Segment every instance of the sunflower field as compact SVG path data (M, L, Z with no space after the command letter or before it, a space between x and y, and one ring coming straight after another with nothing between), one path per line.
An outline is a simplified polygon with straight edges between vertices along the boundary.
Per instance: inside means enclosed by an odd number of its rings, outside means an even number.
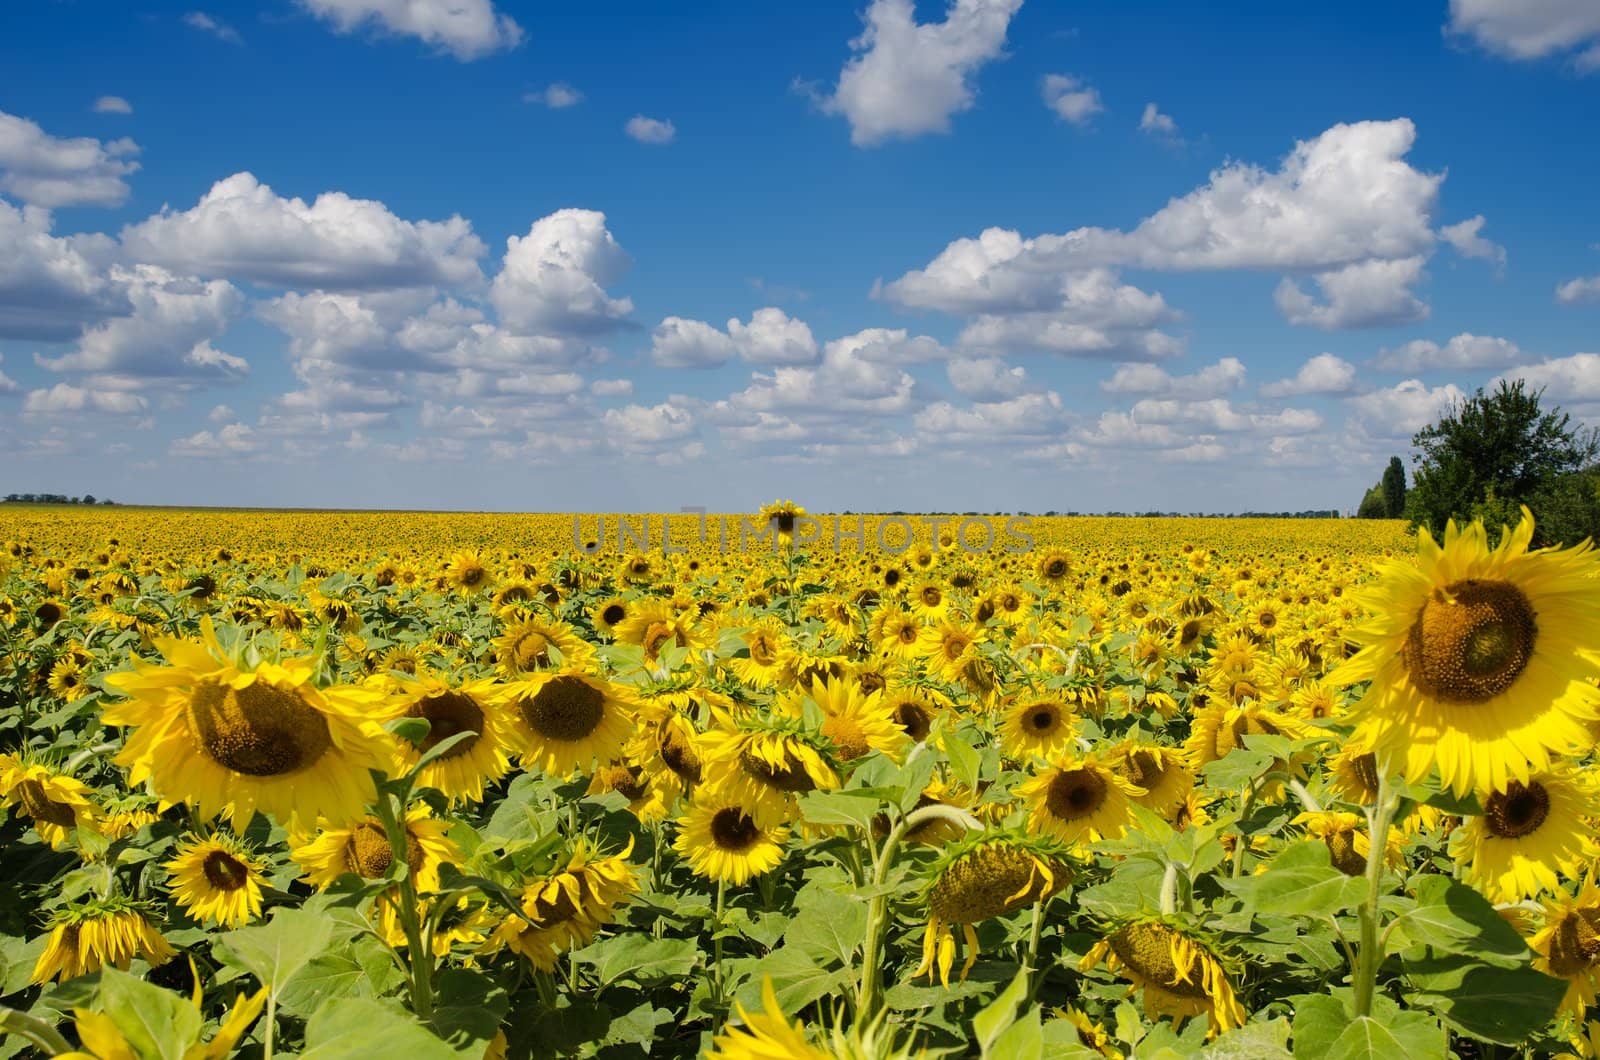
M883 548L877 518L848 540L786 501L761 510L769 547L736 547L689 516L670 517L671 549L616 533L619 517L0 508L0 1055L190 1060L229 1056L912 1058L1600 1056L1600 1023L1587 1021L1600 983L1600 776L1590 759L1600 725L1600 560L1590 549L1529 550L1531 527L1452 527L1439 542L1398 522L1036 518L1027 549L996 533L975 551L953 521L921 522Z

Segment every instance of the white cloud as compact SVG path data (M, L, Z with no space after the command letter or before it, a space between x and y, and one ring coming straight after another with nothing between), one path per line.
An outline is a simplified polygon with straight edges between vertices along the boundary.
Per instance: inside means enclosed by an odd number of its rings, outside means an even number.
M497 11L491 0L299 0L300 5L331 24L337 33L348 34L366 26L397 35L415 37L464 62L516 47L524 38L523 30L512 18Z
M674 123L669 120L661 120L641 115L635 115L627 121L623 129L629 137L641 143L656 145L662 145L670 143L674 140L676 132Z
M290 354L298 362L321 362L371 368L404 367L394 364L394 330L397 323L388 313L380 316L381 302L354 294L317 291L303 293L290 291L278 298L256 304L256 314L290 336Z
M963 395L975 401L986 402L1000 401L1021 396L1029 389L1025 368L1018 366L1010 366L998 358L953 359L946 366L947 377L954 388Z
M911 336L907 329L869 328L827 343L830 354L836 358L843 357L848 350L848 358L879 364L912 364L942 361L950 357L950 352L936 340L928 336Z
M601 379L593 381L590 385L590 390L596 397L620 397L633 395L634 389L633 381L629 379Z
M912 0L873 0L864 16L866 27L849 45L857 54L844 65L834 93L820 101L824 112L843 114L851 127L851 142L859 147L874 146L892 138L908 138L949 131L951 116L972 108L975 96L973 81L979 68L1001 56L1008 24L1023 0L952 0L942 23L917 24Z
M235 28L225 22L199 10L189 12L182 16L182 20L186 25L210 34L223 41L236 44L242 43L242 38Z
M234 409L226 404L218 404L208 413L207 418L210 422L219 424L234 421L237 417Z
M1479 235L1486 222L1481 214L1453 225L1443 226L1439 229L1439 236L1463 257L1493 261L1502 270L1508 261L1505 247Z
M1178 126L1172 117L1161 112L1155 102L1148 102L1142 113L1139 125L1140 131L1153 135L1168 138L1176 138L1178 134Z
M1059 434L1066 426L1066 418L1059 395L1053 392L1028 394L1005 400L976 403L966 408L960 408L948 402L938 402L930 405L917 414L914 422L918 431L932 440L943 442L990 442L1004 439Z
M537 103L553 109L565 109L576 105L583 100L583 94L568 83L556 82L536 91L525 93L523 97L524 102Z
M1359 387L1356 366L1330 353L1321 353L1310 358L1301 367L1294 377L1266 384L1260 387L1261 396L1270 398L1312 395L1349 395Z
M90 411L118 415L128 415L144 411L149 406L142 396L124 391L73 386L66 383L60 383L48 389L37 389L29 392L24 401L23 413L43 416Z
M78 371L117 375L139 380L231 380L248 372L246 361L215 349L209 342L224 332L243 307L244 295L225 280L204 281L175 275L157 266L112 267L110 277L125 293L132 307L132 314L113 318L85 330L75 349L53 359L35 355L40 365L54 371Z
M701 321L668 316L652 331L651 359L659 366L676 368L708 368L720 366L733 357L737 351L733 340L714 327Z
M895 348L894 332L883 329L869 329L826 343L821 362L815 366L777 366L771 374L755 373L749 386L718 405L718 410L747 415L761 412L788 411L815 417L864 412L891 414L909 412L914 406L915 379L895 364L870 360L863 353Z
M1554 54L1587 49L1575 58L1579 68L1592 69L1600 65L1600 7L1591 0L1451 0L1448 31L1471 37L1489 51L1512 59L1531 60Z
M1419 379L1409 379L1389 388L1377 390L1348 399L1350 406L1370 435L1387 438L1408 438L1434 421L1467 396L1453 383L1430 389Z
M1411 374L1440 369L1461 370L1503 368L1530 360L1530 355L1507 339L1462 333L1455 336L1442 345L1428 340L1414 340L1394 349L1381 351L1374 361L1374 366L1381 371Z
M605 437L612 445L625 451L645 451L666 448L693 435L695 431L694 416L688 409L670 402L663 402L653 406L631 404L619 409L609 409L604 412L602 420Z
M1080 127L1087 126L1096 114L1102 112L1104 108L1098 91L1071 75L1049 74L1042 81L1042 96L1046 106L1062 119Z
M198 458L213 458L247 456L261 451L262 447L251 426L235 422L221 427L215 432L203 430L187 437L175 439L169 447L170 454L177 457Z
M171 268L289 287L314 287L332 290L369 290L430 285L471 286L482 282L477 260L486 250L465 219L408 222L396 216L381 202L353 198L341 192L325 192L309 204L299 198L283 198L246 171L216 182L190 211L163 211L122 231L122 241L130 256Z
M1170 398L1146 398L1135 403L1129 413L1135 421L1144 424L1193 425L1211 433L1252 431L1263 434L1293 434L1314 430L1322 425L1322 417L1313 410L1289 408L1270 413L1254 412L1235 409L1225 397L1194 400Z
M14 392L19 389L18 384L7 376L3 371L0 371L0 393L9 393ZM3 354L0 354L0 363L3 363L4 359Z
M741 357L752 363L774 365L794 365L814 363L818 357L818 346L809 326L800 320L789 317L783 310L775 307L766 307L754 311L748 325L732 317L727 323L728 333Z
M140 169L132 157L140 152L137 144L126 138L105 142L90 137L58 138L46 133L36 122L0 111L0 191L28 204L50 208L80 205L116 206L125 202L130 190L124 178Z
M1574 279L1559 285L1556 291L1557 301L1565 305L1574 305L1590 302L1600 302L1600 275L1591 277Z
M1308 294L1292 279L1284 278L1275 291L1276 304L1288 323L1328 330L1399 325L1427 319L1429 308L1408 289L1422 278L1424 258L1414 257L1399 260L1372 260L1316 274L1314 278L1324 297L1320 301Z
M1226 357L1189 375L1173 376L1160 366L1147 363L1126 364L1119 366L1110 379L1101 383L1100 387L1104 392L1150 395L1174 395L1192 398L1202 398L1222 395L1243 385L1247 369L1238 358Z
M1586 352L1523 366L1505 373L1490 384L1491 389L1503 380L1523 379L1533 388L1546 388L1549 399L1559 402L1586 404L1600 402L1600 353Z
M27 339L57 342L75 337L84 325L130 309L124 293L107 278L105 269L116 253L114 242L103 236L56 237L51 234L52 215L41 207L17 208L0 198L0 338Z
M607 229L603 212L564 208L533 223L526 237L509 237L502 270L493 280L489 296L504 326L516 333L539 335L597 334L616 329L634 309L629 298L612 299L603 287L620 279L629 266L629 258Z
M93 112L111 114L131 114L133 109L130 103L121 96L100 96L93 105Z

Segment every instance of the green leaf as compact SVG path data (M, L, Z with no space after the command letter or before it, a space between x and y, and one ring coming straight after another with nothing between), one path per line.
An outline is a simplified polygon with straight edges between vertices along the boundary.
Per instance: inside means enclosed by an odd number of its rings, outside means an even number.
M1327 995L1302 995L1290 999L1294 1007L1292 1034L1295 1055L1303 1060L1322 1060L1348 1025L1350 1018L1345 1002L1339 997Z
M1253 913L1268 914L1325 916L1343 912L1360 904L1364 897L1365 883L1361 878L1348 876L1332 867L1328 848L1320 840L1293 844L1272 860L1263 874L1219 881L1227 890L1239 896L1246 908Z
M426 718L418 717L403 717L390 722L386 727L388 731L398 738L414 745L420 745L426 738L431 730L431 724Z
M735 997L748 1011L755 1012L763 1010L761 979L770 976L780 1006L784 1012L797 1012L822 997L849 989L853 986L853 969L828 970L820 967L813 958L795 946L785 944L764 957L729 962L746 979Z
M1480 893L1468 886L1444 876L1422 876L1416 884L1414 904L1404 906L1388 927L1388 949L1396 951L1428 945L1442 952L1468 954L1490 963L1513 967L1527 963L1530 951L1525 941Z
M1296 1055L1289 1050L1290 1025L1288 1019L1276 1019L1269 1021L1248 1023L1225 1033L1204 1049L1200 1055L1208 1060L1291 1060Z
M334 924L327 914L298 909L278 908L268 924L237 929L215 937L213 952L225 963L244 969L275 993L285 985L293 975L327 948L332 936Z
M331 1000L313 1015L306 1026L303 1060L370 1060L375 1056L402 1056L409 1060L455 1060L462 1055L429 1032L402 1010L372 999L344 998Z
M1446 1056L1446 1040L1442 1028L1426 1014L1404 1010L1381 1020L1370 1016L1351 1019L1324 1055L1324 1060L1385 1060L1439 1058Z
M98 994L98 1008L113 1020L135 1052L145 1060L181 1060L186 1050L198 1040L204 1023L199 1011L186 999L172 992L142 981L136 977L108 966L102 970Z
M1236 748L1221 758L1206 765L1201 771L1207 787L1238 791L1243 789L1268 769L1273 761L1273 755L1264 752Z
M1421 957L1402 954L1403 969L1417 989L1408 999L1413 1005L1432 1010L1452 1026L1471 1036L1506 1045L1520 1045L1552 1020L1566 991L1566 982L1539 973L1528 964L1516 968L1490 964L1463 953Z
M944 747L953 773L958 781L969 791L975 792L980 790L979 780L982 760L979 752L970 741L959 738L953 738L945 741Z
M838 962L846 966L853 965L856 954L863 944L867 926L868 912L865 903L823 888L808 887L800 892L795 901L798 913L784 933L784 944L796 947L822 964Z
M593 965L602 987L626 976L644 985L687 976L698 964L700 951L697 942L687 939L642 939L637 935L616 935L598 942L574 954L576 961Z
M1039 1008L1032 1005L996 1039L991 1053L986 1054L1014 1060L1042 1060L1045 1055L1043 1033Z
M1016 1021L1019 1006L1025 1002L1028 993L1030 976L1025 968L1018 972L1006 989L988 1005L974 1016L972 1021L975 1037L982 1056L989 1057L1001 1036ZM1037 1027L1037 1014L1034 1023Z
M494 979L480 972L458 968L448 968L439 973L435 981L436 1005L431 1022L434 1031L442 1038L464 1051L476 1043L478 1048L493 1038L510 1006L509 994Z
M811 824L857 827L870 833L873 818L884 812L878 789L855 789L836 792L815 791L804 794L799 800L801 816Z
M339 951L318 955L291 976L279 991L278 1006L287 1013L304 1018L312 1014L328 999L353 996L372 997L376 996L361 964L351 955Z

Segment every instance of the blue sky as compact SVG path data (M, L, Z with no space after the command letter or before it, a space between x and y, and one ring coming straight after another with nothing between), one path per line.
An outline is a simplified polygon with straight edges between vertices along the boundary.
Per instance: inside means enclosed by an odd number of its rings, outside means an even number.
M0 492L88 492L129 502L543 510L744 509L782 495L817 509L1206 510L1350 508L1415 429L1471 388L1519 374L1592 423L1600 419L1600 204L1591 191L1600 157L1600 14L1591 0L1489 0L1321 5L1068 4L1021 1L537 5L506 0L288 0L219 4L61 0L6 6L0 29Z

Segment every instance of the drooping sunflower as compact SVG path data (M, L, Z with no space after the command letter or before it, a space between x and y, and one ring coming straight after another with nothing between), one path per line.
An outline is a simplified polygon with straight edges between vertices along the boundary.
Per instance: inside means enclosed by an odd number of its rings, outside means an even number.
M35 966L29 983L42 984L54 978L63 982L109 965L125 970L136 955L155 967L172 958L176 952L149 919L150 910L147 904L122 896L112 896L107 898L76 903L59 911L52 917L48 941Z
M1085 1048L1109 1060L1123 1060L1123 1055L1113 1044L1113 1037L1102 1027L1081 1010L1074 1006L1056 1010L1054 1015L1071 1023L1075 1029L1078 1042Z
M1029 804L1029 830L1035 833L1051 835L1073 845L1122 836L1133 821L1131 808L1133 800L1146 792L1092 754L1082 756L1069 754L1052 758L1049 768L1018 787L1015 793Z
M790 500L777 500L760 508L758 519L760 523L771 526L780 538L792 538L794 534L799 520L807 516L806 508Z
M305 880L320 889L326 889L344 875L353 874L368 879L379 879L387 874L396 854L380 819L370 816L347 827L329 827L326 822L314 837L291 837L290 857L305 870ZM450 822L432 817L425 805L418 804L409 808L400 824L406 848L403 857L419 891L438 890L440 865L460 863L461 853L447 834Z
M836 1054L819 1049L812 1045L802 1021L791 1022L779 1004L770 977L764 976L762 982L764 1011L753 1015L740 1003L735 1003L740 1024L725 1023L704 1054L703 1060L835 1060Z
M109 675L105 683L132 698L106 707L101 716L106 724L134 728L116 762L130 768L129 786L150 781L161 799L192 804L206 817L228 814L236 830L242 831L258 809L290 824L295 818L346 821L361 815L375 791L369 769L386 770L393 760L392 744L370 713L368 698L354 689L319 688L312 682L319 663L308 657L245 665L226 656L208 619L202 619L203 642L158 637L157 644L170 665L158 666L134 660L134 671Z
M1142 989L1144 1009L1149 1017L1168 1016L1177 1024L1187 1017L1205 1015L1209 1023L1208 1038L1242 1025L1247 1015L1235 996L1232 981L1238 970L1212 939L1174 917L1141 914L1115 923L1109 933L1088 952L1079 967L1086 971L1102 963L1131 982L1130 992Z
M643 767L625 758L597 767L591 777L587 795L598 795L615 792L628 800L627 809L642 821L654 821L664 819L684 789L673 772L664 770L654 774L647 773ZM640 743L636 740L629 748L637 748Z
M1569 766L1558 764L1549 769L1535 771L1525 781L1513 780L1483 798L1484 815L1471 818L1451 836L1450 854L1465 869L1465 878L1494 902L1515 902L1547 890L1559 890L1561 875L1571 875L1580 864L1591 862L1599 852L1588 819L1600 814L1600 802L1593 782Z
M675 849L686 858L692 871L703 877L739 885L776 867L783 860L783 848L788 838L788 829L781 824L765 823L759 810L726 798L704 795L693 802L685 816L679 819Z
M191 838L180 844L173 858L165 863L173 896L179 905L195 919L229 928L240 927L261 914L262 863L249 852L242 842L219 831L208 838Z
M1070 704L1062 697L1050 695L1021 695L1003 705L998 734L1002 748L1009 757L1024 761L1035 757L1046 758L1066 750L1074 741L1073 715Z
M522 956L542 971L552 971L560 954L590 941L601 927L613 920L617 908L639 890L636 871L628 859L632 846L615 856L599 856L598 850L586 840L579 839L558 865L524 885L519 902L520 913L504 916L485 945L492 950L503 946Z
M766 818L790 816L792 796L811 790L830 790L839 786L840 777L821 749L824 745L822 734L807 732L802 723L782 718L767 722L751 717L713 728L699 738L705 757L705 779L707 786L728 801L750 807Z
M952 925L961 925L967 952L959 977L963 981L978 957L978 940L974 925L992 917L1002 916L1050 897L1071 881L1072 873L1067 848L1048 838L1010 833L982 832L952 845L933 867L927 893L929 919L924 935L922 961L912 976L932 975L936 967L942 984L947 986L958 948Z
M90 798L91 789L73 777L57 773L41 763L26 763L12 755L0 755L0 806L15 806L29 817L40 837L58 851L69 845L79 828L97 829L99 813Z
M1570 549L1529 551L1534 525L1526 508L1521 523L1490 550L1481 520L1463 529L1450 522L1441 547L1425 530L1419 532L1417 566L1391 560L1364 601L1375 617L1350 632L1363 648L1329 675L1334 684L1371 683L1353 712L1359 737L1411 783L1419 782L1436 766L1444 784L1461 796L1474 789L1505 791L1512 780L1527 783L1533 772L1547 768L1553 755L1570 753L1592 742L1586 727L1600 715L1600 690L1591 682L1600 672L1600 591L1595 554L1588 542Z
M589 669L595 657L595 651L574 628L563 622L531 615L511 624L493 641L497 672L508 678L515 678L526 673L562 668Z
M451 801L481 801L485 784L499 780L510 768L507 749L511 742L510 725L498 686L490 679L453 684L438 676L425 675L416 679L394 679L397 690L384 705L390 717L420 718L429 722L429 731L419 744L396 740L398 772L409 773L422 756L447 739L469 732L476 734L450 747L422 769L417 781L442 793Z
M669 601L653 597L633 601L627 616L613 628L612 633L617 642L637 645L642 648L647 661L654 662L659 658L662 650L669 647L688 648L696 646L700 638L695 626L697 615L694 610L676 610Z
M1543 906L1544 927L1528 941L1536 955L1534 967L1545 974L1566 981L1568 985L1560 1011L1578 1019L1595 1003L1600 984L1600 891L1591 875L1585 875L1575 898L1560 890L1557 899Z
M635 707L630 696L617 685L579 672L564 671L533 674L503 686L502 700L513 722L509 729L509 743L520 752L524 768L536 767L561 778L598 760L607 761L618 756L635 728Z

